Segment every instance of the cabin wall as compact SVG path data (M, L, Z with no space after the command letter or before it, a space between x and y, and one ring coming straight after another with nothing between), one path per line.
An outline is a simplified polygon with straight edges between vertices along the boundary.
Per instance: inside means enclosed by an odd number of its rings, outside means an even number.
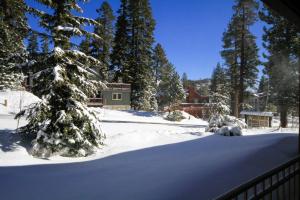
M113 105L117 106L116 105L122 106L126 105L130 105L131 104L130 97L130 91L125 91L120 89L117 89L113 90L106 90L102 91L103 102L104 106L110 105L114 106ZM122 94L122 99L120 100L113 100L112 97L113 93L118 93Z
M271 119L273 118L266 116L260 116L250 115L246 115L245 117L247 125L251 127L271 127Z

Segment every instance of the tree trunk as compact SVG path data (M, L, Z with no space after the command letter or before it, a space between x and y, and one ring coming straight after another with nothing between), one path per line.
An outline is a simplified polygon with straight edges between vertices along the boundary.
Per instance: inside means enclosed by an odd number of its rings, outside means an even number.
M238 118L239 116L239 91L237 88L234 93L234 102L233 115Z
M280 127L285 128L286 128L288 124L287 115L288 108L287 105L281 105L279 106L280 116Z

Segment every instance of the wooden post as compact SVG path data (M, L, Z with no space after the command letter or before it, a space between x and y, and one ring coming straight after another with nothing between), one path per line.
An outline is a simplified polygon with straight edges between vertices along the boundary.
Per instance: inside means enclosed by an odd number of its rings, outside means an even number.
M8 105L8 103L7 99L4 99L4 106L7 107Z

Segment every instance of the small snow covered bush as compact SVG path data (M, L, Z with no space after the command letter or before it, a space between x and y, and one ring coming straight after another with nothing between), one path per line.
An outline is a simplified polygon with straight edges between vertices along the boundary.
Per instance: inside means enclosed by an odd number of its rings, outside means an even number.
M215 133L220 135L227 136L241 136L242 134L242 129L240 127L236 126L232 127L233 126L224 126L222 127L218 129L217 129Z
M166 119L170 121L181 121L182 119L186 119L185 118L182 113L181 111L176 110L171 112L167 115Z
M236 126L242 128L240 129L247 128L247 124L241 120L233 116L225 115L215 115L211 117L209 121L209 127L212 128L219 128L225 126Z
M247 128L247 124L241 120L233 116L225 115L215 115L211 117L209 121L209 129L208 131L217 133L218 134L226 136L238 136L242 135L242 130L243 128Z

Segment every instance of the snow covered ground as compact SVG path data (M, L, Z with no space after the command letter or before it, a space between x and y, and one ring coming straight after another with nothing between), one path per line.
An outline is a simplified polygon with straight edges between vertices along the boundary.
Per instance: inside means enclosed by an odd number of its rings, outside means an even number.
M11 91L7 90L9 91L0 91L0 114L4 115L9 114L15 114L19 112L19 111L32 103L39 101L39 98L34 95L33 94L26 91ZM7 104L5 107L4 104L5 100L7 100Z
M91 108L99 115L101 119L105 120L122 122L128 122L126 121L135 122L157 123L172 124L186 124L203 125L205 126L209 124L207 122L200 119L198 119L188 114L189 113L182 112L185 119L184 119L179 122L175 122L166 120L165 117L166 117L168 113L158 113L142 111L135 111L131 110L125 111L121 111L105 109L97 108Z
M294 157L297 152L297 129L281 129L271 128L249 129L243 130L244 136L238 137L226 137L205 132L203 126L207 124L205 121L188 116L181 123L165 121L162 115L148 112L120 111L101 109L96 109L100 118L105 121L102 128L107 136L104 146L94 154L85 158L70 158L55 156L48 159L40 159L30 156L27 151L28 144L20 140L19 136L12 134L17 127L27 123L23 118L18 123L11 113L17 112L20 108L11 106L2 110L0 116L0 187L1 199L17 200L18 199L45 200L60 199L64 200L99 199L111 200L122 199L151 199L155 200L176 199L212 199L235 186L252 178ZM24 98L24 105L30 103L29 99L36 101L36 97ZM6 98L10 97L11 101L18 101L8 94Z
M64 164L0 167L0 184L1 198L13 200L25 199L38 200L42 199L47 200L57 199L62 200L103 199L108 200L124 199L163 200L170 199L174 200L179 199L200 199L204 200L211 199L240 184L288 160L296 155L297 149L297 134L270 132L266 134L255 134L249 132L249 136L235 137L227 137L216 135L208 135L177 143L139 149L125 152L86 162ZM131 139L129 132L125 140L118 140L129 143L130 140L140 143L144 138L137 138L134 132ZM111 149L120 145L124 147L127 143L120 143L116 142ZM168 131L167 126L162 132ZM194 135L186 134L191 137Z
M17 126L17 120L14 120L12 116L2 116L0 118L1 122L0 129L0 166L28 165L37 164L52 164L56 163L79 162L97 159L122 152L145 148L155 146L186 141L209 135L204 133L205 128L194 125L188 126L181 126L179 125L173 126L161 124L146 124L124 123L104 123L102 128L106 135L105 145L94 154L88 157L82 158L68 158L59 156L55 156L48 159L48 160L35 158L27 154L26 145L21 143L19 136L11 134ZM25 124L26 120L20 120L20 126Z

